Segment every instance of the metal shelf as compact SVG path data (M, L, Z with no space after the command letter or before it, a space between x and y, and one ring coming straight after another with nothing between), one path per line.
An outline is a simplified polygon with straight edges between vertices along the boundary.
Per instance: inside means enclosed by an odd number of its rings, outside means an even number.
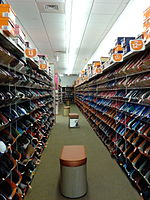
M0 31L0 44L3 48L7 50L11 53L17 57L22 58L20 57L24 57L24 51L18 46L17 45L12 39L6 36L5 35L1 29Z

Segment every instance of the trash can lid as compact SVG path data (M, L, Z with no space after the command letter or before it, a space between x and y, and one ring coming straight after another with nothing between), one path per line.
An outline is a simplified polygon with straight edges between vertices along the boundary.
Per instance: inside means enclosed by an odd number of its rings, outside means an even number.
M79 114L75 113L69 113L69 118L74 119L78 119L79 118Z
M73 167L77 167L85 164L87 159L86 156L85 149L84 145L67 145L63 146L63 147L60 159L60 164L64 166Z

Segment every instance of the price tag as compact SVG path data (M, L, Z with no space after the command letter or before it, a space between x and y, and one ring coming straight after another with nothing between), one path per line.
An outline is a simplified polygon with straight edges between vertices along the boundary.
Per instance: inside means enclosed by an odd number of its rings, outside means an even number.
M40 70L46 70L48 66L46 65L48 64L40 64L39 67Z
M145 50L145 46L144 41L145 40L139 39L135 40L130 40L130 50L133 52L137 51L141 51Z
M123 60L123 54L121 53L115 53L117 54L113 54L112 57L113 62L122 62Z
M37 54L37 50L36 49L32 49L28 48L25 50L25 56L29 58L34 58Z

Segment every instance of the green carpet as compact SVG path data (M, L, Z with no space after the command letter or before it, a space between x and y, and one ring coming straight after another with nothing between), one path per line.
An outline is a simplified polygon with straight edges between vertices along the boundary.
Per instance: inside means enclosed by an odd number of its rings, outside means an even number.
M103 144L93 131L88 123L76 106L72 105L71 108L71 112L77 112L80 116L79 123L81 128L68 128L68 117L64 117L62 114L62 109L57 117L56 124L53 129L49 138L48 145L44 151L42 156L41 163L34 178L32 182L32 190L29 191L25 199L26 200L63 200L68 198L63 197L59 192L59 158L61 150L64 145L81 144L85 145L87 154L87 165L88 187L88 191L87 195L79 199L86 200L136 200L140 199L140 198L137 192L132 186L127 178L118 165L115 160L111 158L109 153Z

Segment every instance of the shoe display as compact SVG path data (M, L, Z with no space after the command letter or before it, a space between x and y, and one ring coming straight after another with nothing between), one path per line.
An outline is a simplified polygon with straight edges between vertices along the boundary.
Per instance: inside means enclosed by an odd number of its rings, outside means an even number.
M121 167L127 174L128 177L141 192L143 197L146 200L148 192L148 185L150 182L149 164L150 148L150 129L149 125L150 121L150 94L149 90L150 82L150 56L149 49L147 49L133 56L129 57L121 63L116 63L108 68L104 69L103 73L78 85L75 89L76 103L82 112L89 120L91 126L101 140Z
M9 46L14 50L9 53L10 49L5 51L5 45L5 39L0 39L4 47L0 47L0 199L3 200L9 199L16 200L22 200L24 197L29 187L37 166L41 162L39 160L46 145L49 133L55 121L54 116L54 111L53 85L52 78L44 71L38 69L38 64L24 57L20 51L13 43ZM12 42L8 40L8 44Z

